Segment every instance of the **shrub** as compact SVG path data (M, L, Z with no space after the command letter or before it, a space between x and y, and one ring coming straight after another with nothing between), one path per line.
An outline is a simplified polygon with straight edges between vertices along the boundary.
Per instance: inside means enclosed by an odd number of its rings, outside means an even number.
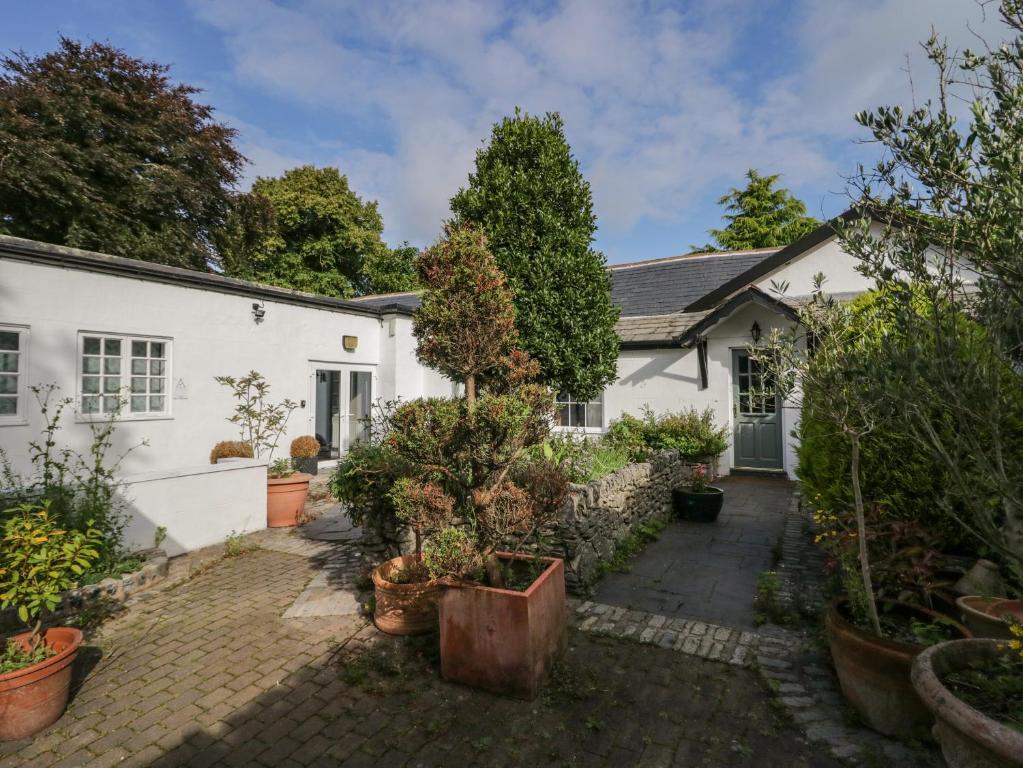
M389 445L381 442L365 441L353 444L346 455L339 461L327 484L333 496L346 505L346 514L354 525L382 531L394 526L397 522L394 506L390 494L393 484L409 473L406 461Z
M83 531L61 528L50 514L50 502L44 501L39 504L26 503L7 511L0 551L0 609L14 608L20 620L25 623L31 632L29 643L30 653L36 650L41 640L41 616L58 608L62 592L73 586L80 577L87 572L100 557L99 547L102 543L102 531L89 526Z
M314 458L318 456L321 448L320 444L315 436L306 435L298 437L291 442L290 449L290 456L293 458Z
M252 447L248 443L241 441L220 441L215 445L210 454L210 464L216 464L221 458L253 458L254 453Z
M612 421L603 437L604 443L627 453L631 461L642 461L646 459L650 450L647 439L647 424L641 419L629 414L624 414L619 418Z
M271 462L268 468L268 477L274 479L281 479L289 477L297 473L290 460L281 458Z
M728 430L726 426L716 427L714 412L710 407L701 412L691 408L674 412L667 412L658 417L650 408L644 409L643 419L626 414L611 423L604 439L607 444L627 453L632 462L646 460L651 451L669 450L678 452L686 459L704 459L718 456L725 451L728 445Z
M465 529L449 527L442 530L428 541L423 552L424 562L432 577L455 576L463 578L475 575L482 569L483 561L470 534Z
M531 456L535 459L542 458L560 467L562 472L570 482L583 484L615 472L629 463L632 459L629 452L602 439L596 440L587 438L579 439L570 434L557 433L551 435L549 439L531 451Z

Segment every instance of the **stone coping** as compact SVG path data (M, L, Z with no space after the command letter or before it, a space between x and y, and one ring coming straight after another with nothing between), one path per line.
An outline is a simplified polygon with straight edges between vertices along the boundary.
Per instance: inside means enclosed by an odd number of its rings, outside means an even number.
M124 484L132 484L199 475L248 469L267 466L268 462L262 459L248 459L240 458L235 460L213 464L196 465L151 471L120 476L118 482Z

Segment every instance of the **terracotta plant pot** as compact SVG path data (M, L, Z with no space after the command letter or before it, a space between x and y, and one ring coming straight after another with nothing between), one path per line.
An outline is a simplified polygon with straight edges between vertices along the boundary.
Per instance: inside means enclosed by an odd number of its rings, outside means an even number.
M493 692L528 699L534 699L540 691L555 661L564 650L566 643L566 604L563 560L554 558L542 558L548 565L528 589L522 592L468 584L446 587L440 602L441 671L443 678ZM512 554L498 553L502 560L510 559ZM517 559L532 560L530 556L518 554Z
M304 473L296 473L288 477L267 479L267 526L273 528L295 526L303 510L308 492L311 475Z
M709 485L704 492L695 492L688 488L680 488L673 490L672 495L674 509L681 519L699 522L715 522L723 506L723 489Z
M910 670L914 658L924 650L924 646L893 641L860 629L845 618L846 600L840 599L832 602L826 616L826 632L836 671L844 696L873 729L881 733L906 739L914 737L920 729L931 725L932 717L913 689L910 678ZM890 601L882 601L893 609L926 621L943 618L940 614L921 607ZM956 624L956 628L962 637L967 638L971 635L965 626Z
M78 628L50 628L44 632L44 642L56 651L56 655L29 667L0 675L0 741L11 741L32 736L58 720L66 708L70 689L72 666L84 636ZM11 638L27 649L30 633L24 633Z
M438 603L444 589L436 579L425 582L396 584L387 579L398 569L409 567L417 562L417 555L405 555L387 561L372 571L372 578L375 588L374 622L380 631L394 635L408 635L428 632L438 627Z
M912 666L912 683L920 699L935 717L934 736L940 743L945 760L950 768L1007 768L1023 766L1023 733L995 721L956 697L940 680L951 673L969 666L994 660L998 652L998 642L989 638L946 642L928 648L917 657Z
M1009 625L998 616L990 612L1001 603L1019 603L1019 601L1009 601L1002 598L996 598L977 596L965 596L957 599L956 605L960 609L963 621L976 638L1010 639L1012 636L1009 630Z

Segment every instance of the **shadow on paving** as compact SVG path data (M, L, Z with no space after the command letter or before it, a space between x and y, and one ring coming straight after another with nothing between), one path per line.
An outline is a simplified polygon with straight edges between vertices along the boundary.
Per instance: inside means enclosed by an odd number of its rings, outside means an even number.
M430 766L639 765L797 767L839 765L806 744L797 728L778 713L754 672L657 648L571 632L569 653L544 693L533 703L507 699L447 683L439 678L435 636L404 640L388 638L356 616L286 620L280 617L316 571L308 559L282 553L259 550L219 563L189 582L151 597L105 627L93 646L103 652L62 721L34 739L0 746L0 764L19 768L63 765L180 766Z
M755 629L754 602L758 575L775 565L777 546L784 529L784 517L795 484L783 479L733 476L716 482L725 492L723 510L715 523L673 522L629 564L627 572L611 572L600 583L592 599L596 602L678 618L696 619L739 629Z

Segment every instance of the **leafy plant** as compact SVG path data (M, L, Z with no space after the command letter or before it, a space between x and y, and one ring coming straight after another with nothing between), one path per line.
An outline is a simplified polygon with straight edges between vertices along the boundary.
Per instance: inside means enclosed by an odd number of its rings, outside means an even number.
M659 416L647 406L641 418L626 414L611 423L604 438L605 443L626 452L633 461L644 461L652 451L675 450L687 459L714 458L724 452L728 445L728 426L716 426L714 410L708 408L701 412L692 407L675 412L667 412Z
M216 464L221 458L253 458L254 454L252 446L248 442L240 441L219 441L210 452L210 464Z
M168 533L166 526L157 526L154 532L154 548L159 549L164 541L166 540Z
M299 405L288 398L275 405L268 400L270 385L258 371L251 371L242 377L224 376L214 377L217 382L227 387L237 402L234 414L226 420L239 427L241 440L251 446L254 457L261 458L265 456L271 459L281 436L286 428L290 415Z
M0 551L0 609L14 608L19 618L29 629L31 634L27 644L30 652L34 651L41 641L41 616L59 607L62 593L74 585L100 557L99 547L102 542L102 532L88 525L83 532L62 528L51 518L49 501L38 504L22 504L8 511L8 517L3 526L2 547Z
M290 460L282 458L273 461L268 468L268 477L276 479L280 479L289 477L296 473L296 472Z
M690 488L693 493L704 493L708 487L707 476L708 472L707 465L701 463L693 467L690 482Z

